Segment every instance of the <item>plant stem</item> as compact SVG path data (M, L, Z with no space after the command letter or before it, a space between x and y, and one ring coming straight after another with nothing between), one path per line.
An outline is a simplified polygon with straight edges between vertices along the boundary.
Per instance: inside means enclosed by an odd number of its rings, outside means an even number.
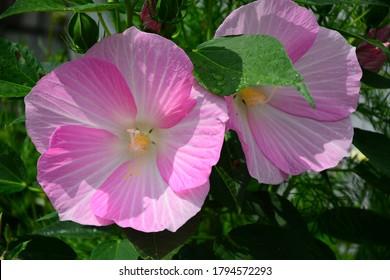
M106 33L106 35L110 36L111 34L111 33L108 28L102 16L101 12L99 12L97 13L100 23L101 23L105 33Z
M133 2L129 0L124 0L125 4L126 15L127 27L128 28L132 26L133 24L133 16L135 7L139 0L134 0Z
M116 8L115 8L114 12L114 16L115 28L117 33L120 33L124 30L121 30L120 18L119 7L118 7ZM119 0L114 0L114 3L119 4Z

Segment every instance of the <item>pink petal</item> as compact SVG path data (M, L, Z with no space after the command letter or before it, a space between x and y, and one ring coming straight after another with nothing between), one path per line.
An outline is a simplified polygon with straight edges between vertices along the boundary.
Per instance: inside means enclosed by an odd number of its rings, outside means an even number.
M248 118L250 127L257 143L264 155L280 169L289 174L296 175L308 170L318 172L336 166L342 158L348 155L348 150L351 144L353 132L350 118L333 122L324 122L306 118L294 116L276 109L271 106L266 105L258 107L248 107Z
M54 131L52 136L49 149L41 156L38 162L38 181L48 196L54 207L58 212L61 220L71 220L82 224L95 225L105 225L113 223L112 220L95 216L91 208L90 201L93 194L102 184L112 172L128 159L126 155L127 143L110 133L103 130L78 126L63 126Z
M172 42L155 34L145 33L137 30L134 26L121 34L117 34L107 37L90 49L86 54L87 57L99 57L109 61L116 65L125 79L134 97L138 111L137 122L147 122L154 127L162 127L167 128L173 126L192 109L195 103L187 101L190 96L193 78L192 73L193 67L191 62L183 50L178 47Z
M152 232L161 231L167 229L174 232L199 211L208 193L209 187L208 183L198 187L198 188L179 193L175 193L165 182L160 175L154 157L148 157L137 173L129 177L129 162L125 163L110 176L93 196L92 201L92 207L95 214L105 219L114 220L120 227L131 227L137 230L148 232Z
M240 101L242 100L237 101L231 97L226 97L230 117L228 123L228 127L236 131L240 140L246 159L248 170L251 176L259 181L259 182L269 184L279 184L287 178L287 175L279 169L270 161L263 154L256 142L249 127L245 105Z
M280 41L285 47L289 57L294 62L300 58L310 47L313 43L319 29L315 16L308 10L289 0L259 0L241 7L232 12L225 20L217 30L215 37L231 35L250 34L264 34L273 36Z
M63 64L49 74L43 77L25 98L26 108L26 120L27 130L38 151L42 153L48 148L50 136L57 127L64 125L81 125L104 129L118 135L126 132L123 128L131 127L137 111L131 94L122 76L113 64L94 58L82 58L71 62Z
M297 116L307 117L319 120L330 121L341 120L348 116L355 111L358 103L360 87L360 80L362 72L356 57L355 48L348 44L345 40L338 32L321 27L316 39L312 46L294 65L304 78L305 83L307 84L316 104L316 108L311 108L307 101L303 99L295 89L291 88L280 88L272 98L269 103L273 106L281 110Z
M196 104L192 111L177 124L169 129L160 129L161 142L159 141L157 164L162 176L167 183L172 187L175 192L180 192L187 189L195 188L206 183L208 181L212 168L218 161L224 137L226 120L228 119L226 105L223 98L213 95L208 92L198 84L195 84L192 94Z

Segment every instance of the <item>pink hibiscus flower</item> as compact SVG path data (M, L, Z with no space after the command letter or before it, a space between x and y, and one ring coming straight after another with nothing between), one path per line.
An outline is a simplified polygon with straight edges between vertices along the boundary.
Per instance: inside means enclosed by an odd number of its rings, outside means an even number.
M282 182L289 174L296 175L308 170L317 172L337 165L340 160L347 155L352 140L353 130L349 116L356 108L358 102L361 74L361 70L356 58L355 49L349 45L339 33L319 26L311 12L289 0L259 0L241 7L231 13L217 30L216 37L228 35L251 34L268 34L281 41L295 67L303 76L316 104L316 108L312 108L294 88L284 87L255 86L246 88L235 94L226 98L228 104L229 116L228 126L238 133L247 161L250 175L264 183L275 184Z
M151 232L165 230L175 231L200 210L209 190L208 180L212 167L218 160L224 136L227 109L224 100L207 92L194 81L192 74L192 64L184 52L173 43L157 35L142 32L133 27L120 34L105 38L86 53L85 57L62 65L41 79L26 98L26 123L28 132L41 155L38 164L38 180L57 211L61 220L71 220L82 224L97 225L117 224L122 227L131 227L140 231Z

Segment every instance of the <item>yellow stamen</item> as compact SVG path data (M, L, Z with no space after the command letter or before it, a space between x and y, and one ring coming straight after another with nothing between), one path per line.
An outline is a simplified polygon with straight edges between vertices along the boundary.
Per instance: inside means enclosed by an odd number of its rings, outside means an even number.
M139 130L131 129L126 130L129 132L130 136L130 141L128 145L130 152L133 157L136 157L141 155L145 152L148 147L150 143L150 139L148 135L140 132Z
M246 105L251 106L264 103L267 101L268 101L268 97L262 92L249 87L239 91L241 99L245 102Z

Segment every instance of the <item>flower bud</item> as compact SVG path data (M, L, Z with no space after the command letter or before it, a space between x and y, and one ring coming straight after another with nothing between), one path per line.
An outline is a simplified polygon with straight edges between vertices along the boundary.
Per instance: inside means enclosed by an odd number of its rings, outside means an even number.
M376 72L380 71L387 59L387 55L379 48L367 42L362 42L357 48L356 53L361 67L372 72ZM371 28L366 35L370 38L377 39L381 41L385 47L389 48L390 44L389 42L390 32L390 25L378 29L376 28Z
M182 0L145 0L143 7L141 11L141 21L146 31L157 33L165 37L170 38L176 30L176 26L183 18L182 14L182 10L188 6L186 1Z
M71 48L76 52L80 53L84 53L93 45L98 41L99 29L97 23L88 15L84 13L75 13L70 20L68 26L68 31L71 43Z
M156 8L158 17L164 22L169 23L175 21L176 18L179 17L182 1L180 0L157 0Z
M162 24L156 21L157 17L156 12L156 1L154 0L146 0L143 5L141 12L141 21L143 25L146 30L151 32L158 33L160 32Z

